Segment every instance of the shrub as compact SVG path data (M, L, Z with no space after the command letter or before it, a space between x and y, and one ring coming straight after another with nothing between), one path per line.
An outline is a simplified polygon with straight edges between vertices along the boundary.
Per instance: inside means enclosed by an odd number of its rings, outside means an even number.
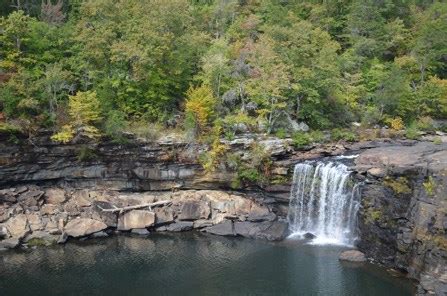
M281 139L283 139L287 137L287 131L283 128L281 128L277 130L275 134L276 136L277 137Z
M420 137L419 130L416 124L412 123L405 131L405 137L408 139L416 140Z
M71 123L63 126L61 131L51 137L56 141L65 143L70 141L74 136L76 132L81 131L86 136L93 139L100 136L100 132L94 125L98 123L101 119L100 110L100 102L97 97L96 92L89 91L85 92L79 92L73 96L69 96L69 114Z
M199 134L203 132L205 128L209 123L214 114L217 101L213 94L212 89L208 86L204 85L196 88L190 88L187 92L187 98L185 107L186 117L187 122L189 126L193 126L197 133Z
M331 132L331 136L333 140L337 141L342 140L350 142L353 142L357 140L357 135L354 133L348 130L344 129L333 129Z
M386 177L384 181L384 184L388 187L392 189L396 194L406 194L411 193L411 188L409 187L408 180L404 177L399 177L396 179L394 179L390 177Z
M149 141L155 141L159 139L163 131L165 130L163 126L157 123L149 123L145 121L141 120L139 121L135 121L130 123L126 129L128 131L132 133L141 138L143 138Z
M401 117L396 117L394 118L387 121L387 122L393 130L403 130L405 127L405 125Z
M294 147L298 149L303 148L311 144L312 140L309 134L308 133L304 133L300 132L299 133L295 133L292 138Z
M125 114L122 112L114 110L111 110L108 114L104 126L105 133L115 141L118 142L123 142L126 140L124 136L123 138L122 132L125 130L127 123L125 119Z
M422 116L424 117L420 117L415 124L418 130L427 131L433 131L435 130L434 126L434 122L432 118L428 116Z
M17 135L21 133L22 133L22 129L19 126L7 123L0 123L0 135Z
M80 161L81 162L94 160L97 156L94 150L88 147L81 147L81 148L78 152L78 161Z
M436 184L432 176L429 176L426 182L423 183L423 186L426 192L429 196L433 196L435 192L436 188Z

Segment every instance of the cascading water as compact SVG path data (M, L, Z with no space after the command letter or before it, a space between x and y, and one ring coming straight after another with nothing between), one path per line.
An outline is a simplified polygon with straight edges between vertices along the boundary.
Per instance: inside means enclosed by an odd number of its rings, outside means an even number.
M315 164L307 163L296 164L294 171L293 182L291 193L288 217L289 223L293 236L311 233L316 236L312 243L321 244L341 244L352 245L356 239L355 234L355 224L359 203L357 199L358 186L352 186L350 180L350 172L345 164L328 162L328 163L319 162Z

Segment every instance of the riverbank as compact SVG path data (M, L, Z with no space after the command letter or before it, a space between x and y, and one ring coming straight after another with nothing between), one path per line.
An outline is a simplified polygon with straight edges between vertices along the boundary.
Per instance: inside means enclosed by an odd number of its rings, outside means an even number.
M370 260L401 271L420 281L419 294L446 292L446 197L447 144L396 139L379 139L354 143L338 142L295 148L289 139L245 137L226 142L229 151L243 159L253 159L253 142L263 147L270 164L267 182L249 182L245 179L234 186L235 175L239 174L227 164L220 164L214 171L205 171L198 156L209 148L203 145L193 145L167 138L154 142L135 139L124 145L110 142L55 144L45 134L31 143L18 145L0 143L0 157L1 213L4 238L1 242L19 236L19 242L36 232L36 242L50 234L50 241L64 240L64 235L75 237L105 236L119 228L119 223L132 225L119 231L142 233L149 231L174 231L192 229L200 229L218 234L234 235L270 239L282 239L286 234L286 222L294 164L308 160L345 161L336 158L341 155L359 155L356 159L348 160L354 182L361 183L361 205L358 216L359 248ZM129 211L111 213L105 210L135 206L168 200L163 206L136 208ZM6 224L11 224L19 230L12 236ZM66 226L83 230L69 235ZM159 214L169 221L157 225ZM133 225L135 220L144 223ZM112 214L112 220L104 218ZM15 245L16 239L9 244Z
M412 284L403 278L390 276L384 269L372 264L350 264L338 261L338 254L346 248L334 246L312 246L289 240L278 242L272 242L234 237L222 237L199 232L169 233L154 233L147 237L129 234L82 241L74 240L62 246L39 248L32 250L11 251L0 254L0 290L6 295L16 294L25 295L76 294L102 295L107 294L120 294L146 295L149 290L151 295L219 295L223 293L233 295L297 295L313 295L317 294L332 295L361 295L367 285L370 295L412 295Z

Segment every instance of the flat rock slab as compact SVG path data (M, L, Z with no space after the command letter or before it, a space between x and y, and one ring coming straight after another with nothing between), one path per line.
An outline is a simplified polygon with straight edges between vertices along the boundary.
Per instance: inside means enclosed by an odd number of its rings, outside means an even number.
M134 229L140 229L148 227L154 225L155 219L155 213L145 210L132 210L120 216L118 220L118 225L117 230L124 231Z
M343 261L358 262L363 262L367 261L365 254L357 250L349 250L341 253L339 257L339 260Z
M0 241L0 249L11 249L16 248L19 244L20 243L19 239L15 238L9 238L11 239L7 239Z
M210 227L205 228L204 230L205 232L217 235L228 236L234 236L235 234L233 224L234 223L230 220L226 220L221 222L220 223Z
M283 240L288 234L288 225L286 222L276 221L273 222L268 221L259 223L251 222L235 222L234 227L236 235L238 235L250 238L257 238L266 239L270 241L276 241Z
M13 237L19 238L20 239L24 237L30 230L28 223L27 216L24 214L19 214L9 219L5 224L5 225L8 230L9 234Z
M145 228L141 229L132 229L131 233L133 234L145 236L145 235L149 235L151 233Z
M200 201L187 201L182 205L181 210L179 217L180 220L190 220L207 219L210 215L211 211L210 210L210 206L208 202Z
M167 225L169 226L163 226L165 227L164 230L167 231L178 232L192 230L193 228L193 224L195 224L191 221L182 221L174 223Z
M66 235L74 237L80 237L92 234L93 233L101 231L107 228L106 224L100 221L92 219L84 218L80 218L69 221L65 227L65 231Z
M50 204L54 204L57 205L62 203L65 202L66 199L65 192L63 189L55 188L50 188L45 191L45 197L46 203Z

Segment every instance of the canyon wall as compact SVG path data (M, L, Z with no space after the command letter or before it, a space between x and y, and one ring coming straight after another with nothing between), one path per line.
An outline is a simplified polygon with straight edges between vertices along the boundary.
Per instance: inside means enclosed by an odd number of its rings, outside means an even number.
M152 201L160 200L158 196L167 196L174 213L173 220L165 225L150 225L161 230L171 223L194 228L194 223L202 223L199 229L221 225L215 232L271 239L278 239L284 236L284 225L288 207L293 166L302 161L346 154L360 154L351 166L354 178L361 183L361 206L358 217L359 242L357 247L371 259L388 267L400 270L420 281L419 294L442 293L447 291L446 251L447 205L447 144L385 139L351 144L345 143L335 143L305 147L300 150L293 149L290 139L244 137L224 142L233 153L238 153L242 159L250 157L249 149L254 142L263 146L272 160L270 180L282 180L260 185L244 183L236 188L232 185L236 174L223 163L212 172L206 172L199 161L199 155L209 148L204 145L187 143L168 137L155 142L150 142L130 136L126 144L119 144L108 141L93 144L82 140L63 145L50 142L50 133L43 132L32 141L22 140L20 144L0 143L0 188L5 188L0 194L0 206L3 224L16 217L26 217L25 227L32 227L27 216L37 210L42 216L42 209L48 202L47 190L57 188L64 190L66 199L57 208L56 216L63 212L63 222L51 217L48 221L55 232L62 232L72 217L96 219L101 212L94 203L101 201L99 192L108 192L106 201L113 207L134 205L140 196L153 196ZM259 207L264 216L258 219L249 219L251 206L245 209L247 213L241 216L221 208L208 197L220 193L204 194L218 190L223 195L249 201L255 212ZM206 219L184 220L180 218L185 201L184 194L201 205L190 206L200 212L203 201L210 212ZM89 206L77 205L73 199L79 190L88 189ZM123 203L121 196L132 195L132 202ZM228 198L225 203L231 203L233 198ZM114 218L118 224L120 216Z

